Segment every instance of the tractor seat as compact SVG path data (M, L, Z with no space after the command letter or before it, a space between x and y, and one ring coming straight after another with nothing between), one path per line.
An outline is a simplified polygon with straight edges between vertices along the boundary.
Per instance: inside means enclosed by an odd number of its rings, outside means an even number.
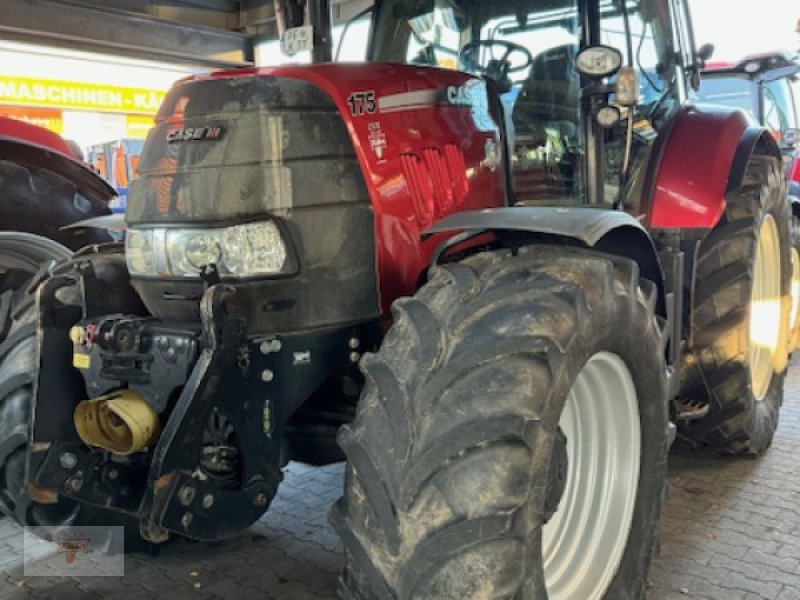
M529 77L523 82L519 97L515 105L512 116L517 134L522 135L533 133L541 129L544 124L551 126L556 125L563 129L567 122L577 129L580 91L580 78L574 68L574 61L577 46L570 44L556 47L545 51L535 56L531 68Z

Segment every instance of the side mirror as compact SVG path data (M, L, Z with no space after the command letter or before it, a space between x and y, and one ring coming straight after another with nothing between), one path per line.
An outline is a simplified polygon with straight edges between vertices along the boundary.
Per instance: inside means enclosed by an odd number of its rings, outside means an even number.
M701 67L704 67L706 62L712 57L716 47L712 44L708 43L702 45L697 52L697 56L701 63Z
M700 72L706 65L706 63L713 55L715 48L713 44L708 43L703 45L696 51L696 58L694 67L691 70L691 78L690 85L695 92L699 91L700 87Z

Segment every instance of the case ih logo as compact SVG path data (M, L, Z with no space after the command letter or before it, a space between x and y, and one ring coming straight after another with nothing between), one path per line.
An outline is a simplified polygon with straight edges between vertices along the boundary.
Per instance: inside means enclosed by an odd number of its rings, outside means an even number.
M66 564L71 565L74 561L78 553L89 554L89 546L90 538L83 534L65 534L57 536L57 552L65 555Z
M167 142L171 143L189 141L212 140L219 139L223 132L223 128L218 126L212 127L201 127L174 129L170 130L167 134Z

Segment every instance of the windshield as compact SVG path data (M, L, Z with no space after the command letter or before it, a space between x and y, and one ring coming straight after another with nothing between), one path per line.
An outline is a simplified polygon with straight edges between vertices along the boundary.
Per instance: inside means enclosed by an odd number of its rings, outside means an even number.
M756 119L757 117L755 110L757 103L757 88L755 83L745 77L727 76L723 77L704 75L701 82L701 86L697 94L697 98L701 102L743 109Z
M481 1L431 0L390 0L381 4L377 20L371 60L420 64L470 71L475 62L465 59L464 49L478 41L510 42L521 46L534 57L552 48L565 45L579 45L581 33L578 0ZM603 43L619 48L627 59L630 55L625 33L624 20L626 11L636 43L632 48L634 62L658 65L662 72L669 70L676 59L671 18L663 3L652 0L628 0L624 6L619 0L599 0ZM531 72L525 68L524 52L507 57L513 70L512 81L522 82ZM481 45L477 62L485 64L489 59L500 59L503 53L497 46Z
M592 44L601 43L620 50L624 63L639 70L641 89L639 103L631 108L644 148L650 144L660 126L679 107L682 91L675 83L681 75L677 64L684 56L676 50L672 3L661 0L410 0L388 0L381 4L376 18L371 60L458 69L486 77L497 85L491 86L503 105L514 196L517 203L573 204L581 201L584 185L582 179L585 157L580 119L581 80L574 68L576 52L589 41L582 23L585 3L595 1L599 10ZM625 170L624 127L605 131L606 169L605 201L618 202L621 174Z

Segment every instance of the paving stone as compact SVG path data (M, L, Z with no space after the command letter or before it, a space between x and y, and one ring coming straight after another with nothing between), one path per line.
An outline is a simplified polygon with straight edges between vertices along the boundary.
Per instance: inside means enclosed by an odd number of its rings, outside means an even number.
M661 552L650 572L647 600L800 600L800 356L798 352L786 382L785 401L773 446L765 456L757 460L721 459L695 454L674 452L670 457L668 492L661 526ZM333 600L336 596L337 576L342 563L341 543L326 521L331 504L342 493L343 465L315 468L292 463L268 513L245 534L236 539L213 545L176 540L165 547L158 558L136 553L125 557L125 578L24 578L21 565L21 529L6 519L0 520L0 600L88 600L92 599L173 600Z

